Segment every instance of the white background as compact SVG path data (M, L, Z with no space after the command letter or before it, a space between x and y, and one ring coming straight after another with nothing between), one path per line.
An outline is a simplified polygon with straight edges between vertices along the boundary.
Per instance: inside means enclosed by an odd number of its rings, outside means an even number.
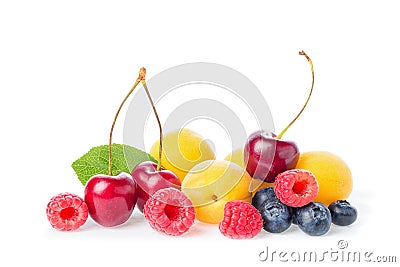
M398 33L400 21L396 1L200 1L193 3L186 1L48 1L0 1L0 41L1 191L1 226L0 238L3 248L0 254L0 266L34 265L51 266L153 266L157 264L181 266L199 265L264 266L270 263L258 261L258 254L266 248L279 251L336 250L338 240L348 240L348 251L370 251L377 255L399 255L394 246L399 235L398 226L399 154L398 105L400 48ZM349 200L359 209L359 220L350 227L335 227L324 237L309 237L295 227L282 234L262 233L252 240L237 241L224 238L215 226L196 223L187 235L178 239L161 235L152 230L137 210L128 223L115 229L104 229L90 220L76 233L61 233L52 229L46 219L45 210L48 200L55 194L68 191L83 195L83 189L70 166L72 162L93 146L107 143L108 132L115 110L136 77L138 68L146 65L148 79L167 68L180 64L199 61L223 64L241 72L256 84L268 102L278 131L283 128L299 109L307 96L310 79L308 63L296 53L304 49L314 61L316 78L314 95L302 116L284 137L296 141L301 151L326 150L336 153L346 160L354 174L354 190ZM122 140L123 116L114 135L116 143ZM145 143L151 145L157 133L154 127ZM217 134L203 133L212 139L219 140Z

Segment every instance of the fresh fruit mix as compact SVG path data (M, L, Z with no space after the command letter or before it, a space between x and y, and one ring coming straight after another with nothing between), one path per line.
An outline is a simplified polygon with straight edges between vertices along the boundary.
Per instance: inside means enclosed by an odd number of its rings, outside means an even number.
M78 178L84 186L84 199L72 193L65 193L54 196L47 205L46 214L52 227L61 231L75 231L84 224L89 216L98 224L105 227L112 227L120 225L128 221L135 207L141 211L152 229L168 235L179 236L188 232L196 219L206 223L217 224L222 235L234 239L254 238L262 229L271 233L282 233L294 224L308 235L319 236L327 233L332 225L348 226L357 220L357 210L347 200L352 190L352 178L350 170L344 161L334 154L323 151L300 152L295 142L282 140L284 134L298 118L308 104L314 88L314 70L312 61L305 52L298 53L306 58L310 66L312 77L311 88L307 99L301 110L282 132L277 135L267 131L258 131L250 135L242 149L234 151L223 160L216 159L212 148L200 134L188 129L182 129L163 135L162 127L145 79L146 70L142 67L134 84L118 108L111 127L108 145L95 147L72 164ZM143 86L156 117L159 128L160 139L151 147L150 154L124 144L113 144L112 139L113 131L119 114L125 102L139 84Z

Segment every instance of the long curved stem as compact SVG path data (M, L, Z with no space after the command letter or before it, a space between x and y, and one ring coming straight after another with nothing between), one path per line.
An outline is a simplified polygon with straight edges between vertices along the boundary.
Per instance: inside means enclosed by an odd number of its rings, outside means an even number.
M155 105L153 101L149 91L147 85L146 81L144 79L141 81L146 93L152 107L159 127L159 151L158 160L157 171L160 171L162 166L161 164L162 154L162 142L163 136L162 127L158 114L156 110Z
M310 66L312 77L312 82L310 91L307 99L305 103L300 111L292 121L280 132L276 138L277 139L281 139L284 134L292 125L299 117L304 110L308 103L311 97L313 91L314 85L314 69L312 61L308 55L303 51L300 51L299 54L305 56Z
M130 90L121 103L116 113L113 121L112 124L109 135L109 160L108 171L108 175L112 176L112 140L114 127L116 123L119 114L124 104L129 97L140 82L145 79L146 69L142 67L139 72L138 78L136 80L133 86L132 86Z

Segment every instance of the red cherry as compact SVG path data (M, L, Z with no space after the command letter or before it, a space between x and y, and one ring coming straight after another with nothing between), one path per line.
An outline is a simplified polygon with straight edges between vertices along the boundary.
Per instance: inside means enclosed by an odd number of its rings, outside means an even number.
M89 214L94 221L103 226L110 227L119 225L127 221L131 216L137 200L137 196L136 183L128 173L121 173L117 176L101 175L96 175L89 179L85 187L85 195L84 200L88 207Z
M246 165L246 169L250 175L254 178L269 182L274 182L277 175L287 170L295 168L300 155L299 154L299 150L295 142L280 140L284 134L299 117L304 110L308 103L312 94L314 85L314 70L312 61L304 51L300 51L299 55L305 56L310 66L312 77L312 82L309 94L307 99L299 113L296 116L281 132L278 136L265 131L257 131L249 136L244 149L244 156Z
M154 195L154 193L161 189L172 187L180 190L181 183L179 179L172 171L161 168L161 170L157 170L158 164L150 161L146 161L138 164L133 170L131 174L133 178L136 182L138 186L137 189L138 195L137 206L140 211L143 212L144 206L149 197Z
M244 149L244 158L247 160L246 169L250 175L254 178L271 183L275 181L275 178L278 174L287 170L295 168L300 155L299 150L295 142L285 141L277 139L272 135L265 131L257 131L249 136Z
M145 78L146 72L146 68L141 68L134 84L119 106L112 123L109 136L108 175L99 174L92 177L87 181L85 188L85 201L88 207L89 215L99 224L103 226L110 227L119 225L127 221L130 217L137 201L137 188L136 183L130 175L126 173L121 173L116 176L112 176L112 155L113 157L112 141L113 131L119 114L125 102L140 82L147 89Z

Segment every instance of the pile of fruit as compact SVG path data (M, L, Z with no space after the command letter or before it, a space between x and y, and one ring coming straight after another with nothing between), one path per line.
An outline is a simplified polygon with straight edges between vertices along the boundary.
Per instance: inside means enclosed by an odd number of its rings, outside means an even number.
M120 105L111 127L109 144L93 148L71 165L85 188L83 198L71 193L65 193L54 196L47 205L46 213L51 226L60 231L69 231L76 230L85 223L89 215L98 224L105 227L114 227L124 223L130 218L135 206L143 213L151 228L164 234L178 236L187 232L196 220L212 224L217 224L221 233L225 236L236 239L251 238L257 235L262 229L271 233L282 233L294 223L308 235L322 235L328 232L332 223L337 225L346 226L351 224L357 219L357 210L346 201L352 190L352 177L349 169L344 161L332 153L322 151L300 152L295 142L281 140L282 136L301 114L310 99L314 86L314 71L311 59L302 50L299 54L305 56L311 68L312 76L312 85L308 99L293 121L278 135L265 131L258 131L250 135L243 148L235 151L223 160L217 160L211 146L198 133L185 128L163 135L160 121L145 80L145 68L141 69L135 83ZM126 100L139 84L143 85L154 111L160 130L160 138L152 147L149 154L130 146L112 143L112 133L119 113Z

